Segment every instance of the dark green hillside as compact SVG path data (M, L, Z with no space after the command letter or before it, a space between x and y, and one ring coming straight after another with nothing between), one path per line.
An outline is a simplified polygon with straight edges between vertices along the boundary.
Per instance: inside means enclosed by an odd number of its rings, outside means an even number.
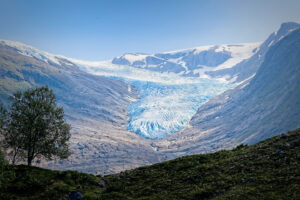
M68 195L70 191L76 190L80 191L84 194L86 198L89 197L96 200L95 195L99 189L98 184L99 179L95 176L87 174L80 173L75 171L66 171L62 172L58 171L53 171L45 169L34 167L30 167L23 165L17 166L9 166L6 168L2 178L0 193L0 199L6 200L13 199L34 199L38 200L51 199L68 199Z
M60 172L47 170L33 167L29 168L25 166L8 166L5 171L2 180L0 191L1 199L24 199L28 196L32 199L66 199L70 191L75 190L80 192L84 195L84 199L206 199L300 199L300 128L298 130L277 136L251 146L240 146L233 150L221 151L211 154L196 155L183 157L170 161L146 167L143 167L113 175L109 175L104 177L82 174L77 172Z

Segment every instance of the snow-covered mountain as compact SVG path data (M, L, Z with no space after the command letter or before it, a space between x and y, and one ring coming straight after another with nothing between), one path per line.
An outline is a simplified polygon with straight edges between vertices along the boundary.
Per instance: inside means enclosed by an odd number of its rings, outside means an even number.
M127 78L136 80L137 79L145 81L152 81L157 82L159 77L168 77L171 75L177 75L183 77L192 77L223 80L227 79L227 76L215 78L210 76L207 72L231 68L242 61L251 57L258 49L260 43L244 43L246 44L222 45L201 46L194 48L174 51L154 54L134 53L127 53L111 60L100 62L88 62L72 59L71 60L80 66L85 70L95 74L101 75L112 76Z
M122 80L136 88L140 99L134 101L128 108L129 118L129 122L127 126L127 130L134 132L146 138L155 139L162 139L175 132L183 129L188 126L189 122L199 107L210 99L233 87L249 78L249 76L242 78L236 73L226 73L222 74L221 72L234 69L245 63L243 68L237 71L240 73L254 63L259 65L265 52L270 45L269 39L262 45L259 43L251 43L228 45L218 45L204 46L181 50L153 54L133 53L128 53L108 61L91 62L73 59L62 56L50 54L20 43L8 41L0 41L3 43L17 49L22 55L29 56L50 63L58 65L62 64L79 66L83 70L91 74L104 76L114 79ZM290 30L294 28L295 24L286 27L284 31L278 31L282 38ZM247 75L254 75L256 67L251 67L251 73ZM274 39L273 43L277 43Z
M279 29L271 34L259 47L254 55L248 59L246 59L238 64L230 68L222 69L217 70L208 72L206 73L211 77L216 78L220 78L227 77L227 80L234 80L234 82L240 82L254 76L256 72L264 60L264 58L269 49L279 41L293 31L299 28L300 28L300 24L299 23L291 22L285 22L287 23L283 23Z
M207 46L154 54L128 53L108 61L89 62L52 54L37 49L17 42L0 40L0 99L4 100L7 96L16 90L46 84L53 88L58 97L59 103L65 107L66 114L73 127L72 148L76 155L72 155L70 161L47 164L48 167L62 169L67 167L88 172L114 172L146 164L153 163L187 154L213 151L219 148L225 148L233 145L226 140L221 144L222 138L232 129L230 119L223 121L221 119L241 104L227 104L228 92L240 96L243 88L256 77L257 71L265 60L265 56L270 49L300 26L296 23L284 23L278 31L274 33L262 44L258 43ZM249 135L249 125L245 119L251 117L251 113L238 121L234 125L241 123ZM218 106L223 106L229 109L221 112L217 112ZM203 127L202 119L207 119L207 124ZM263 113L263 109L259 107L257 113ZM240 116L237 110L233 115ZM214 136L214 130L219 134ZM262 138L256 134L255 138ZM288 84L282 81L282 85ZM255 94L255 89L251 90Z
M190 121L189 127L180 132L172 135L168 138L170 150L181 151L182 155L200 153L218 149L231 148L242 143L247 144L252 144L287 131L296 129L300 127L300 28L292 31L270 47L265 56L264 60L253 78L247 81L233 89L227 91L211 100L199 108L197 112Z
M205 73L209 71L214 71L222 69L230 68L242 61L252 56L255 52L260 43L249 43L247 44L204 46L188 49L162 53L155 54L151 55L147 54L129 53L123 55L119 57L114 58L111 62L113 64L120 65L124 65L131 66L137 68L146 69L163 73L172 73L184 76L192 77L209 78L209 75Z
M187 126L191 118L196 112L199 106L215 96L234 86L230 81L226 80L227 76L221 77L210 77L207 72L230 68L253 55L258 48L260 43L250 43L246 44L206 46L155 54L152 55L139 53L124 54L109 61L97 62L88 62L72 59L70 60L86 71L93 74L100 75L122 80L135 86L136 87L140 98L128 107L130 119L127 129L147 138L154 139L161 139L177 131L181 130Z
M78 66L85 71L97 75L102 75L114 79L119 79L136 87L140 99L135 101L128 107L128 111L130 119L127 129L140 135L146 138L155 139L161 139L177 131L181 130L187 126L190 120L200 106L211 98L234 86L223 78L211 78L204 73L208 71L222 69L231 67L254 54L259 43L248 44L208 46L151 55L141 54L126 54L111 61L97 62L89 62L72 59L57 55L50 54L20 43L8 41L1 41L1 44L9 46L15 49L22 55L40 60L49 64L57 65Z

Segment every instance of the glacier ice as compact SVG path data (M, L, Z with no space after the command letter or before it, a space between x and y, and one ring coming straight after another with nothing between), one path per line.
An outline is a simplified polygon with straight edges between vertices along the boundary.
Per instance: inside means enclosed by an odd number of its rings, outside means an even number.
M184 84L178 84L172 85L152 82L136 81L130 81L131 84L135 86L140 96L140 99L136 101L128 107L129 117L130 115L130 121L127 127L128 130L136 133L146 138L153 139L160 139L165 137L170 134L180 130L187 126L191 118L196 112L200 105L204 103L212 97L232 87L230 84L221 83L214 80L203 79L198 81L200 83Z
M127 130L134 132L146 138L153 139L161 139L177 131L181 130L187 126L190 120L200 106L211 98L232 87L232 84L221 79L213 79L197 77L189 77L181 76L178 74L161 72L125 65L119 65L113 64L110 62L94 63L77 63L82 67L84 66L87 72L108 77L114 79L119 79L134 85L137 90L139 96L138 100L133 102L128 108L128 112L130 118Z

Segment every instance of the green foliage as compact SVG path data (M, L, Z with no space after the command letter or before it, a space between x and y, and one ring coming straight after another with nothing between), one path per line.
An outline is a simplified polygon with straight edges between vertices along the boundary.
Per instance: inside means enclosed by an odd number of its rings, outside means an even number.
M4 146L11 151L12 160L13 164L18 157L26 158L29 166L35 158L53 159L53 155L63 159L69 157L68 141L70 137L70 126L65 122L63 108L56 106L56 98L52 90L51 91L47 86L33 89L29 89L23 92L17 92L13 95L11 108L6 119L3 126Z
M6 164L5 156L1 148L1 145L0 148L0 184L1 186L2 177L3 179L4 168L7 163Z
M251 146L241 145L233 150L220 151L212 154L196 155L184 157L147 167L143 167L136 169L127 171L117 175L106 176L107 187L102 193L102 199L299 199L300 191L300 153L300 129L285 135L281 135L267 140Z
M2 134L3 130L4 126L3 128L6 119L7 117L7 111L4 107L2 103L0 103L0 134Z
M0 186L0 199L67 199L69 193L74 190L78 191L84 195L84 199L137 199L141 200L170 199L216 199L214 200L233 199L299 199L300 195L300 128L298 130L274 137L267 140L251 146L242 145L232 150L224 150L210 154L196 155L188 156L146 167L142 167L117 174L104 176L104 177L69 171L62 172L43 169L34 167L6 165L5 180L5 184ZM99 184L102 181L106 182L104 187Z
M0 136L2 135L3 131L4 123L6 119L7 116L7 112L5 108L4 108L2 103L0 103ZM4 167L6 164L5 156L3 150L2 152L2 147L0 144L0 185L1 185L3 177L4 169Z
M3 167L5 163L5 157L3 152L2 151L1 146L0 148L0 167L1 173L3 171Z
M6 167L5 182L7 183L0 186L0 199L6 199L4 200L15 199L35 199L39 200L54 199L58 200L61 199L68 199L68 195L70 192L75 190L87 195L85 195L85 199L88 199L88 197L97 194L98 184L99 179L95 176L71 171L67 171L63 172L59 171L55 171L22 165L10 165Z

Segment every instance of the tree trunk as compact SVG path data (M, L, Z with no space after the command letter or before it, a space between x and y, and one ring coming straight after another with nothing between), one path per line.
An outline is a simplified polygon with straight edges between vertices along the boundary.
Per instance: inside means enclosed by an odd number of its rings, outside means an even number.
M29 166L33 165L32 164L33 157L30 155L28 155L27 158L27 165Z
M13 155L12 164L15 165L16 158L17 152L16 150Z
M32 158L28 158L27 163L28 166L31 166L32 164Z

